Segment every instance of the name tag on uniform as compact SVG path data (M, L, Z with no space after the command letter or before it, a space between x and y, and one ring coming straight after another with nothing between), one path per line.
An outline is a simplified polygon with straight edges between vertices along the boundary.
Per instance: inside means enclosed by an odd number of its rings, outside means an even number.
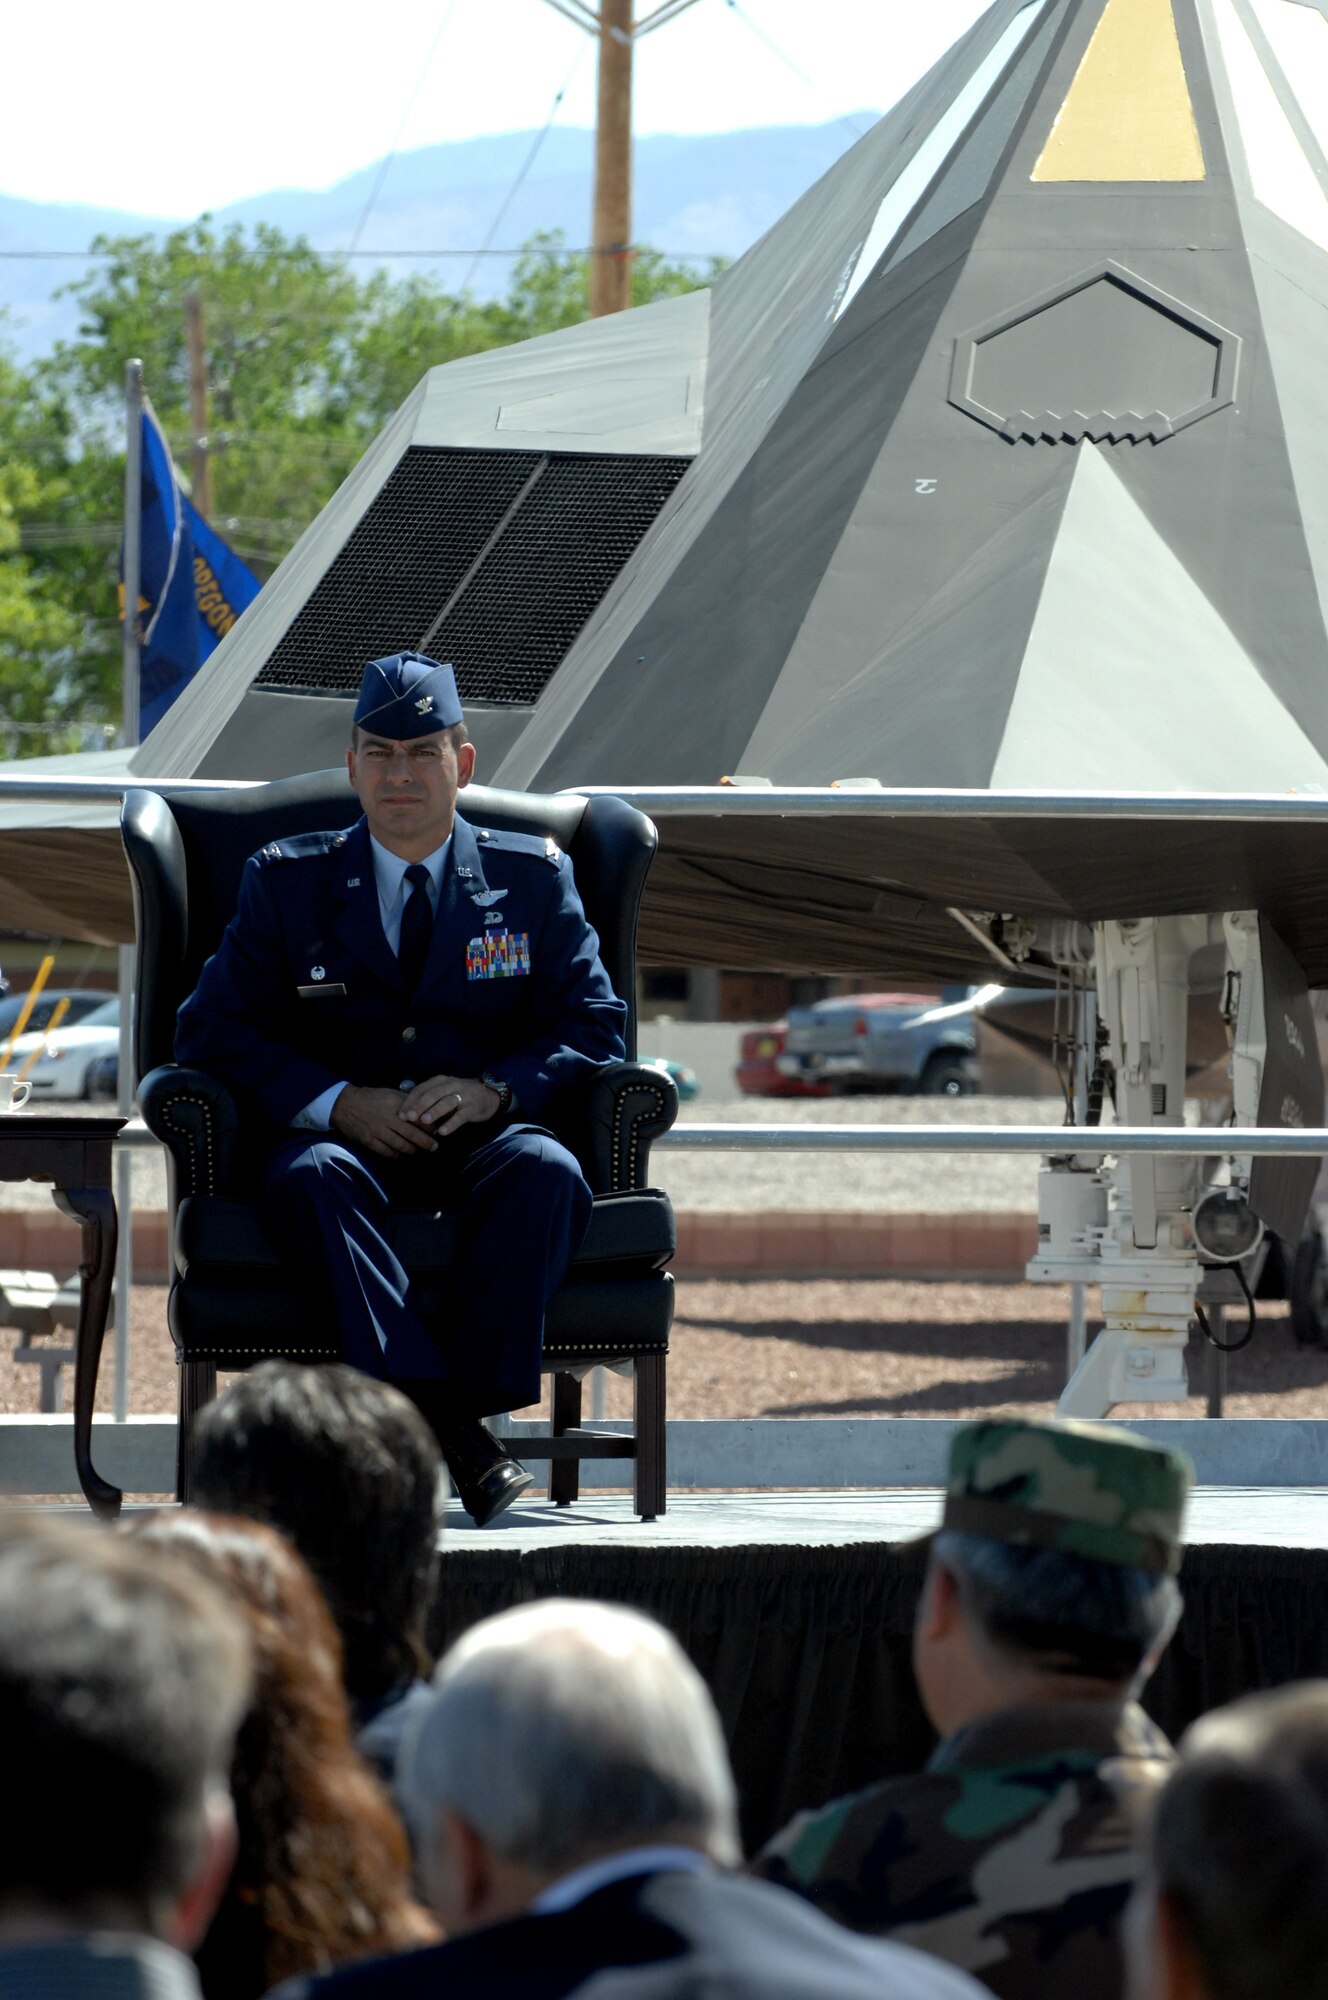
M504 931L489 931L471 939L467 945L466 962L467 979L473 981L530 975L531 967L529 934Z
M347 992L346 984L339 982L323 983L297 985L297 994L302 999L318 999L334 997L344 997Z

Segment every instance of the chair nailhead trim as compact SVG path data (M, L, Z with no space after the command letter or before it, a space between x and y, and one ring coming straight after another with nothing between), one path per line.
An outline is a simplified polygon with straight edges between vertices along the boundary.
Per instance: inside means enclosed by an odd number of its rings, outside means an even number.
M669 1346L654 1344L625 1349L621 1343L596 1343L584 1342L565 1348L544 1349L542 1361L555 1357L562 1361L583 1354L612 1355L625 1361L637 1358L669 1353ZM183 1361L217 1360L226 1355L242 1355L272 1357L277 1349L274 1342L258 1347L241 1347L229 1344L222 1349L209 1350L190 1347L186 1350L177 1349L177 1364ZM340 1350L300 1347L298 1357L340 1358Z
M209 1122L212 1114L212 1107L207 1099L192 1095L179 1095L169 1101L163 1112L163 1121L172 1125L189 1147L190 1194L202 1192L215 1193L215 1144L211 1131L207 1132L202 1150L202 1158L207 1172L207 1186L205 1190L199 1188L198 1146L193 1134L184 1124L173 1121L170 1115L178 1104L186 1103L198 1106L203 1111L205 1124Z
M204 1361L218 1362L228 1356L243 1355L277 1359L278 1351L274 1342L255 1348L243 1348L229 1344L220 1350L190 1348L186 1351L177 1347L176 1354L177 1366L187 1362ZM315 1358L335 1361L341 1359L340 1350L307 1347L298 1349L298 1358Z
M669 1350L667 1344L642 1344L627 1348L621 1343L603 1343L579 1342L566 1347L544 1347L541 1357L546 1360L553 1356L565 1359L582 1354L611 1354L626 1361L646 1355L666 1354Z
M640 1113L632 1117L627 1156L628 1180L626 1189L621 1184L621 1172L623 1133L628 1098L639 1093L653 1097L657 1116L663 1113L665 1101L663 1092L654 1086L635 1080L615 1096L613 1138L614 1192L629 1192L635 1189L637 1162L640 1150L639 1126L642 1121Z

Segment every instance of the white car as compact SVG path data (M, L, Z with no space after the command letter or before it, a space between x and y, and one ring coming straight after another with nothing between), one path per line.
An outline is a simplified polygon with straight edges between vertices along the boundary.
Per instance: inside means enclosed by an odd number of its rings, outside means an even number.
M42 1100L80 1100L89 1096L88 1077L94 1065L109 1055L114 1056L119 1048L119 1001L115 996L98 1005L73 1026L60 1025L52 1032L27 1032L12 1047L7 1067L14 1074L25 1071L32 1088L31 1104ZM26 1067L33 1054L37 1057L30 1068Z

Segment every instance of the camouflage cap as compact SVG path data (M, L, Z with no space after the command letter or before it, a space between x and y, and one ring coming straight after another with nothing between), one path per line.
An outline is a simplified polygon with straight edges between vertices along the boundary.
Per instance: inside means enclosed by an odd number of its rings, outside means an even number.
M1182 1518L1193 1474L1189 1460L1180 1452L1152 1445L1122 1430L1081 1422L997 1418L963 1426L957 1432L951 1448L943 1527L1018 1544L1042 1546L1127 1567L1174 1573L1179 1568Z

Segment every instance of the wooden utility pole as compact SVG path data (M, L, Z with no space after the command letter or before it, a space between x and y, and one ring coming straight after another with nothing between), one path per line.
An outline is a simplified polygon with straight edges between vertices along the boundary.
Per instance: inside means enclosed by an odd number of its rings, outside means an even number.
M633 0L600 0L593 226L589 297L592 318L627 309L631 302L632 150Z
M184 294L184 303L189 375L189 406L191 441L191 499L196 510L206 519L210 519L211 509L209 439L209 395L202 294L199 286L193 285Z
M696 0L663 0L639 22L633 22L633 0L599 0L596 7L587 0L546 0L555 10L598 37L598 77L592 243L589 296L591 316L601 316L628 308L631 302L632 252L632 96L634 47L637 39L686 12Z

